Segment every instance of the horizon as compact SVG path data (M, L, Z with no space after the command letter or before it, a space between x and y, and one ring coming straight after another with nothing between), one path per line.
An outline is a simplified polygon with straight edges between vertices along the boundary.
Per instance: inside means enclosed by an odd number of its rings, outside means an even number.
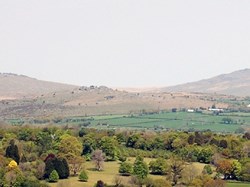
M86 87L92 86L96 86L98 87L103 86L108 87L113 89L124 90L131 92L144 91L150 91L154 89L155 90L160 89L166 87L176 86L185 84L197 82L213 78L218 76L225 75L237 72L243 71L250 70L250 68L244 68L242 69L236 70L232 72L219 74L212 77L207 78L203 79L199 79L192 82L184 82L179 84L173 85L165 85L159 86L155 85L149 86L128 86L117 86L99 85L92 84L86 85L81 85L73 84L65 82L58 82L50 80L46 80L40 79L36 77L32 77L27 75L15 73L9 72L0 72L0 74L7 75L22 76L26 77L40 81L52 82L54 83L65 84L75 86L88 86Z
M210 78L222 74L226 74L238 70L249 68L250 56L249 52L250 44L250 24L248 24L250 1L230 2L226 0L203 2L197 0L185 1L153 1L146 0L140 1L118 1L114 0L108 1L103 0L83 1L74 1L64 0L57 2L47 0L41 1L33 1L25 3L16 0L0 2L0 22L3 26L0 30L0 71L24 75L41 80L77 85L104 85L110 87L130 87L134 88L143 87L163 87L182 84Z

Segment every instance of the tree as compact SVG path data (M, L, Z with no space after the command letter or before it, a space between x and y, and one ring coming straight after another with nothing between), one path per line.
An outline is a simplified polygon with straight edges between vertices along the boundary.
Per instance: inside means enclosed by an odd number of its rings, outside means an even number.
M16 161L17 164L19 164L20 158L18 148L16 144L15 146L15 141L13 140L11 140L9 145L6 149L6 154L4 155L8 158L11 158Z
M143 179L146 178L149 172L149 170L147 164L144 162L142 157L141 156L137 156L135 161L134 163L133 170L133 174L139 178L139 179Z
M54 158L48 159L45 163L45 167L44 178L49 178L50 173L54 170L56 170L58 174L60 179L63 179L68 178L69 174L69 167L67 162L66 159L62 158L58 158L56 157Z
M84 161L84 160L81 156L82 149L82 145L78 140L76 137L71 136L67 134L61 136L61 140L58 147L59 151L59 156L67 159L67 163L69 163L71 172L75 175L81 170L81 166Z
M242 164L241 176L241 180L246 181L250 181L250 162L245 162L247 163Z
M133 135L129 137L126 143L126 146L129 147L134 147L139 138L139 135L137 134L133 134Z
M205 165L203 169L202 173L211 175L213 172L211 167L208 163L208 165Z
M56 170L54 170L50 173L49 178L49 182L58 182L59 178L59 176Z
M166 160L162 158L158 158L157 160L153 161L152 160L149 164L149 169L150 169L152 174L161 175L162 175L166 174L168 167L167 162Z
M108 137L106 136L102 138L100 143L100 147L105 154L106 155L106 159L109 161L113 161L117 159L117 147L116 149L117 141L112 137Z
M43 153L45 153L49 151L50 150L52 150L53 146L53 140L50 132L46 131L41 131L43 132L39 132L37 135L36 144L37 144L39 149L38 151L40 156Z
M232 174L233 168L232 164L230 160L224 159L225 160L220 160L217 164L217 166L216 171L224 175L224 179L229 179L231 174Z
M240 162L236 160L235 159L232 163L232 177L233 179L237 179L238 180L240 178L242 169L242 166Z
M133 165L131 163L123 162L122 162L119 168L119 173L125 176L128 176L132 174L133 170Z
M17 168L18 165L17 165L16 161L13 160L9 162L11 163L8 164L8 168L12 169Z
M105 158L105 154L101 151L103 150L95 150L92 155L92 160L93 160L95 164L96 170L101 171L103 169L103 165Z
M182 177L182 171L184 168L184 163L181 159L177 158L171 158L170 163L170 177L172 178L172 182L174 186L175 185L178 183L179 179L183 178Z
M84 170L82 170L79 175L79 180L83 182L87 182L88 180L88 176L86 171Z
M95 186L96 187L104 187L105 185L103 181L102 180L98 180Z

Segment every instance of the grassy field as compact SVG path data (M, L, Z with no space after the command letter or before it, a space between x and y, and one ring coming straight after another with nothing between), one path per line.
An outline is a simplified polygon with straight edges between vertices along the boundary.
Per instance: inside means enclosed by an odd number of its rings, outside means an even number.
M55 122L56 120L41 122L34 123L33 121L30 123L35 124L56 123L59 125L82 125L87 124L87 126L91 128L106 129L117 129L122 128L133 129L146 130L144 129L153 130L171 130L200 131L210 130L214 132L231 133L235 133L236 130L250 128L250 113L234 112L236 113L222 113L218 115L213 114L208 112L201 113L177 112L165 112L157 114L147 114L125 115L112 115L84 116L80 116L70 117L62 119L58 122ZM29 123L29 122L22 119L9 119L8 122L12 125ZM228 117L232 123L226 124L223 120Z
M89 178L88 182L82 182L78 181L78 177L70 177L69 179L61 180L57 183L49 183L51 187L65 187L83 187L81 186L88 187L93 187L97 180L101 180L108 184L114 184L114 180L116 176L119 176L118 173L120 163L115 161L113 162L105 162L104 165L104 170L99 172L94 169L94 164L91 162L86 162L83 167L87 170ZM128 183L130 177L120 176L121 180L125 183ZM164 176L150 175L149 176L150 178L157 179L164 179ZM152 159L148 158L144 158L145 162L149 163ZM129 162L133 163L135 159L136 158L129 158Z
M122 181L125 184L129 184L130 177L120 176L119 176L118 171L119 169L120 163L116 161L113 162L105 162L104 165L104 170L99 172L95 170L94 171L94 166L93 162L88 162L84 163L84 168L87 170L89 179L88 182L80 182L77 177L71 177L67 179L61 180L60 179L58 183L50 183L48 184L52 187L83 187L81 186L88 187L93 187L95 183L96 184L97 180L101 180L108 184L114 184L114 180L118 175ZM250 184L248 183L237 182L231 181L233 182L227 182L227 187L245 187L250 186ZM195 162L197 163L192 163L192 164L196 169L198 173L202 173L203 167L204 169L205 164L199 163ZM151 174L147 177L154 179L165 179L165 177L164 176L152 175ZM151 158L145 158L144 160L148 165L151 160L154 160ZM135 160L135 158L130 158L129 157L128 162L133 163Z
M92 124L88 127L110 129L125 128L140 129L167 130L171 129L180 130L210 130L215 132L234 133L237 129L242 128L250 127L250 113L223 113L219 115L215 115L210 113L199 113L177 112L176 113L170 112L164 112L166 113L154 114L132 115L106 115L102 116L82 117L74 118L74 124L81 124L81 122L77 122L76 118L77 119L84 119ZM223 123L223 118L228 118L232 119L232 124L227 124Z

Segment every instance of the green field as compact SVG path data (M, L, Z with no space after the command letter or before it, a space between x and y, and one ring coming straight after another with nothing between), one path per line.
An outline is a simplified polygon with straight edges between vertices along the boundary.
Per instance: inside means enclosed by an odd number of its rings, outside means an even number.
M215 132L234 133L237 129L242 128L246 128L250 127L250 113L223 113L219 115L215 115L210 113L199 113L177 112L176 113L170 112L164 112L166 113L154 114L130 115L115 115L95 116L89 117L85 117L86 121L84 122L90 122L89 127L96 128L114 129L121 128L149 129L156 130L168 130L172 129L177 130L210 130ZM223 118L228 118L232 119L232 124L227 124L223 122ZM79 121L75 123L81 124ZM82 119L79 116L78 119Z
M192 112L194 113L184 112L166 112L151 114L145 114L123 115L112 115L84 116L78 116L65 118L58 121L55 119L39 121L39 120L34 121L21 119L9 119L8 122L13 125L22 124L38 124L55 123L59 125L80 125L85 126L90 128L107 129L117 129L121 128L134 129L145 130L145 129L158 131L167 130L203 131L210 130L214 132L231 133L240 132L244 132L244 129L250 128L250 113L237 112L233 113L220 113L219 115L215 115L206 111L207 112L200 113ZM226 123L222 120L228 117L231 121L230 123Z

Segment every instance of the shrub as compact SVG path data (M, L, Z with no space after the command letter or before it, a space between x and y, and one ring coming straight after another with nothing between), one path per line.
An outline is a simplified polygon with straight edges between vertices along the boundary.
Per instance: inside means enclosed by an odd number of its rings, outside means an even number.
M85 170L82 170L79 175L79 180L83 182L87 182L88 180L88 176Z
M59 176L56 170L54 170L50 173L49 178L49 182L58 182L59 178Z
M121 164L119 168L119 173L120 173L125 176L128 176L132 174L133 170L133 165L130 163L125 162L121 163Z
M103 181L102 180L98 180L95 186L96 187L105 187L105 185Z
M210 165L205 165L203 169L203 173L211 175L213 173L212 169Z

